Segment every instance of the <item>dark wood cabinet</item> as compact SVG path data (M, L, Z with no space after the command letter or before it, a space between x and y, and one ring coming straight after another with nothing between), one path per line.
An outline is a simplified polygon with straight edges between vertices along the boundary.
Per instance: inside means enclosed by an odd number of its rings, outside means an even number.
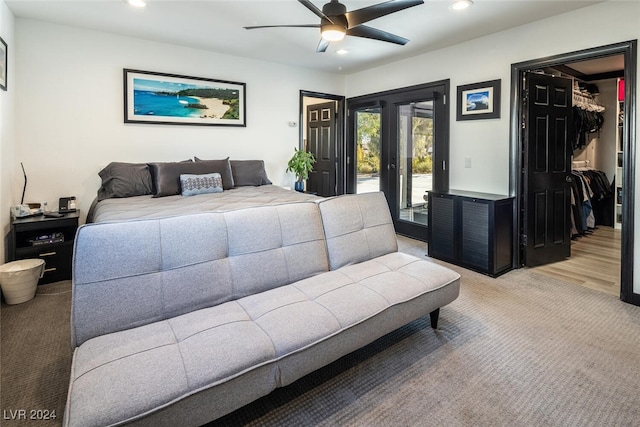
M429 192L429 211L428 244L429 256L471 269L494 277L511 270L513 258L513 230L512 226L513 206L513 198L500 195L452 190L448 192Z
M71 279L73 247L75 236L79 223L79 211L63 215L59 218L52 218L40 216L12 220L9 240L8 261L24 259L43 259L45 263L45 274L38 284L42 284Z

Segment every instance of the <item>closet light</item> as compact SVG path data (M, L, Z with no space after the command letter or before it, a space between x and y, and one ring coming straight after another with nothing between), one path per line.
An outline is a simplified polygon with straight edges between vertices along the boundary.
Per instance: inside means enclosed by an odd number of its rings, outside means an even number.
M470 0L456 0L450 5L450 9L453 10L458 11L466 9L472 5L474 1Z

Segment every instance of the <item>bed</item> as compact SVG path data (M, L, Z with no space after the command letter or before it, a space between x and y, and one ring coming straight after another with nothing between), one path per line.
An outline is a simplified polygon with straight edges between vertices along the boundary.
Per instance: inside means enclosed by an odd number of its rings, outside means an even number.
M317 196L294 191L273 185L266 175L263 160L201 160L196 157L194 161L155 163L131 163L113 162L99 172L102 182L98 195L92 204L87 217L86 223L124 221L143 218L159 218L208 211L226 211L257 206L299 202L317 198Z

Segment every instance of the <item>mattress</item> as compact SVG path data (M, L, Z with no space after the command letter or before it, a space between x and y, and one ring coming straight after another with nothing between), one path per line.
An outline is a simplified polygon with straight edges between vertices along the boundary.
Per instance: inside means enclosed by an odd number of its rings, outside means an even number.
M227 211L265 205L272 205L297 202L318 199L318 196L290 190L274 185L264 185L255 187L251 186L238 187L219 193L204 194L186 197L179 195L154 198L150 195L107 199L93 204L87 218L87 222L114 222L145 218L159 218L189 214L208 211Z

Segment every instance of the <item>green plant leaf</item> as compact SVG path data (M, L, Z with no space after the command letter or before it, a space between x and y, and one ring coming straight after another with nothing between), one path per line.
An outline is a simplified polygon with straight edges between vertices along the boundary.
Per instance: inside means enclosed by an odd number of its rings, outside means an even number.
M294 154L291 158L288 163L287 172L293 172L296 176L297 180L300 181L308 179L309 173L313 170L313 166L316 161L315 157L312 153L295 148Z

